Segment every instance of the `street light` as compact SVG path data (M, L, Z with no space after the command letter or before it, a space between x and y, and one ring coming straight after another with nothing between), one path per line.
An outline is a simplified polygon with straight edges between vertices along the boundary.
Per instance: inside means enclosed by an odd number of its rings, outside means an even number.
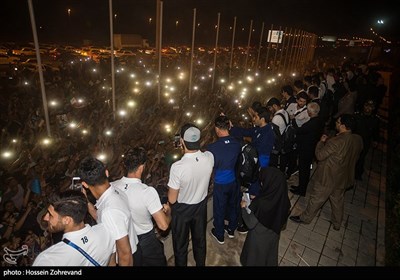
M68 17L70 17L71 13L71 9L69 8L67 9Z

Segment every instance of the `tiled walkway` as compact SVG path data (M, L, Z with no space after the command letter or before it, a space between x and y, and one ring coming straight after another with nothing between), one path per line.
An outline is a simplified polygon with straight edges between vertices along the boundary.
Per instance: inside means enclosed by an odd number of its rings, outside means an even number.
M383 266L385 254L384 240L385 226L385 200L386 178L386 144L381 143L375 148L371 148L366 160L366 170L362 181L358 181L353 189L346 192L345 199L344 219L340 231L334 231L330 223L330 202L326 203L311 223L307 225L303 224L298 224L288 220L287 228L281 234L279 246L279 266ZM212 226L212 218L209 219L207 237L207 266L240 266L239 259L245 236L235 232L235 239L230 239L225 236L225 245L219 245L213 238L210 233ZM308 197L300 197L289 192L292 208L292 214L299 214L306 206ZM165 242L166 253L169 258L169 264L174 266L170 236ZM191 248L188 260L188 265L194 265ZM289 186L297 182L296 176L292 176L288 182ZM212 217L212 199L208 202L209 212L209 217Z

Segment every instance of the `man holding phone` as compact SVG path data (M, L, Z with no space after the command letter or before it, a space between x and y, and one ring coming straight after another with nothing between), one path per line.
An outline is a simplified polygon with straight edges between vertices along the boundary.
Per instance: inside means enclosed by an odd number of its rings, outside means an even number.
M214 163L214 158L211 152L200 152L200 130L193 124L188 123L182 126L180 136L180 142L185 153L181 159L172 164L168 184L169 189L168 194L168 200L171 206L172 214L172 219L171 224L174 254L176 266L187 266L187 262L189 239L189 232L191 232L194 258L197 266L205 266L206 254L206 237L207 215L207 196L209 183Z

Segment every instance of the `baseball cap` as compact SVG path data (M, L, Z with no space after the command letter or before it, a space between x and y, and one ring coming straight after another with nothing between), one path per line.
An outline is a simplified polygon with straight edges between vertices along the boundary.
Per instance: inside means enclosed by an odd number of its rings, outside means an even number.
M199 129L196 126L192 125L187 125L182 127L182 131L181 135L183 135L182 137L185 143L186 148L189 150L196 150L200 149L200 139L201 133Z

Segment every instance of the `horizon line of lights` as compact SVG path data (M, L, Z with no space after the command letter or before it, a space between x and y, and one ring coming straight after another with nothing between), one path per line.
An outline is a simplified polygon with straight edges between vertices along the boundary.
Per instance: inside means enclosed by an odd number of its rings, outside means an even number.
M393 43L392 42L381 36L376 32L374 31L372 27L371 26L370 30L373 34L374 35L378 37L385 42L389 44Z

